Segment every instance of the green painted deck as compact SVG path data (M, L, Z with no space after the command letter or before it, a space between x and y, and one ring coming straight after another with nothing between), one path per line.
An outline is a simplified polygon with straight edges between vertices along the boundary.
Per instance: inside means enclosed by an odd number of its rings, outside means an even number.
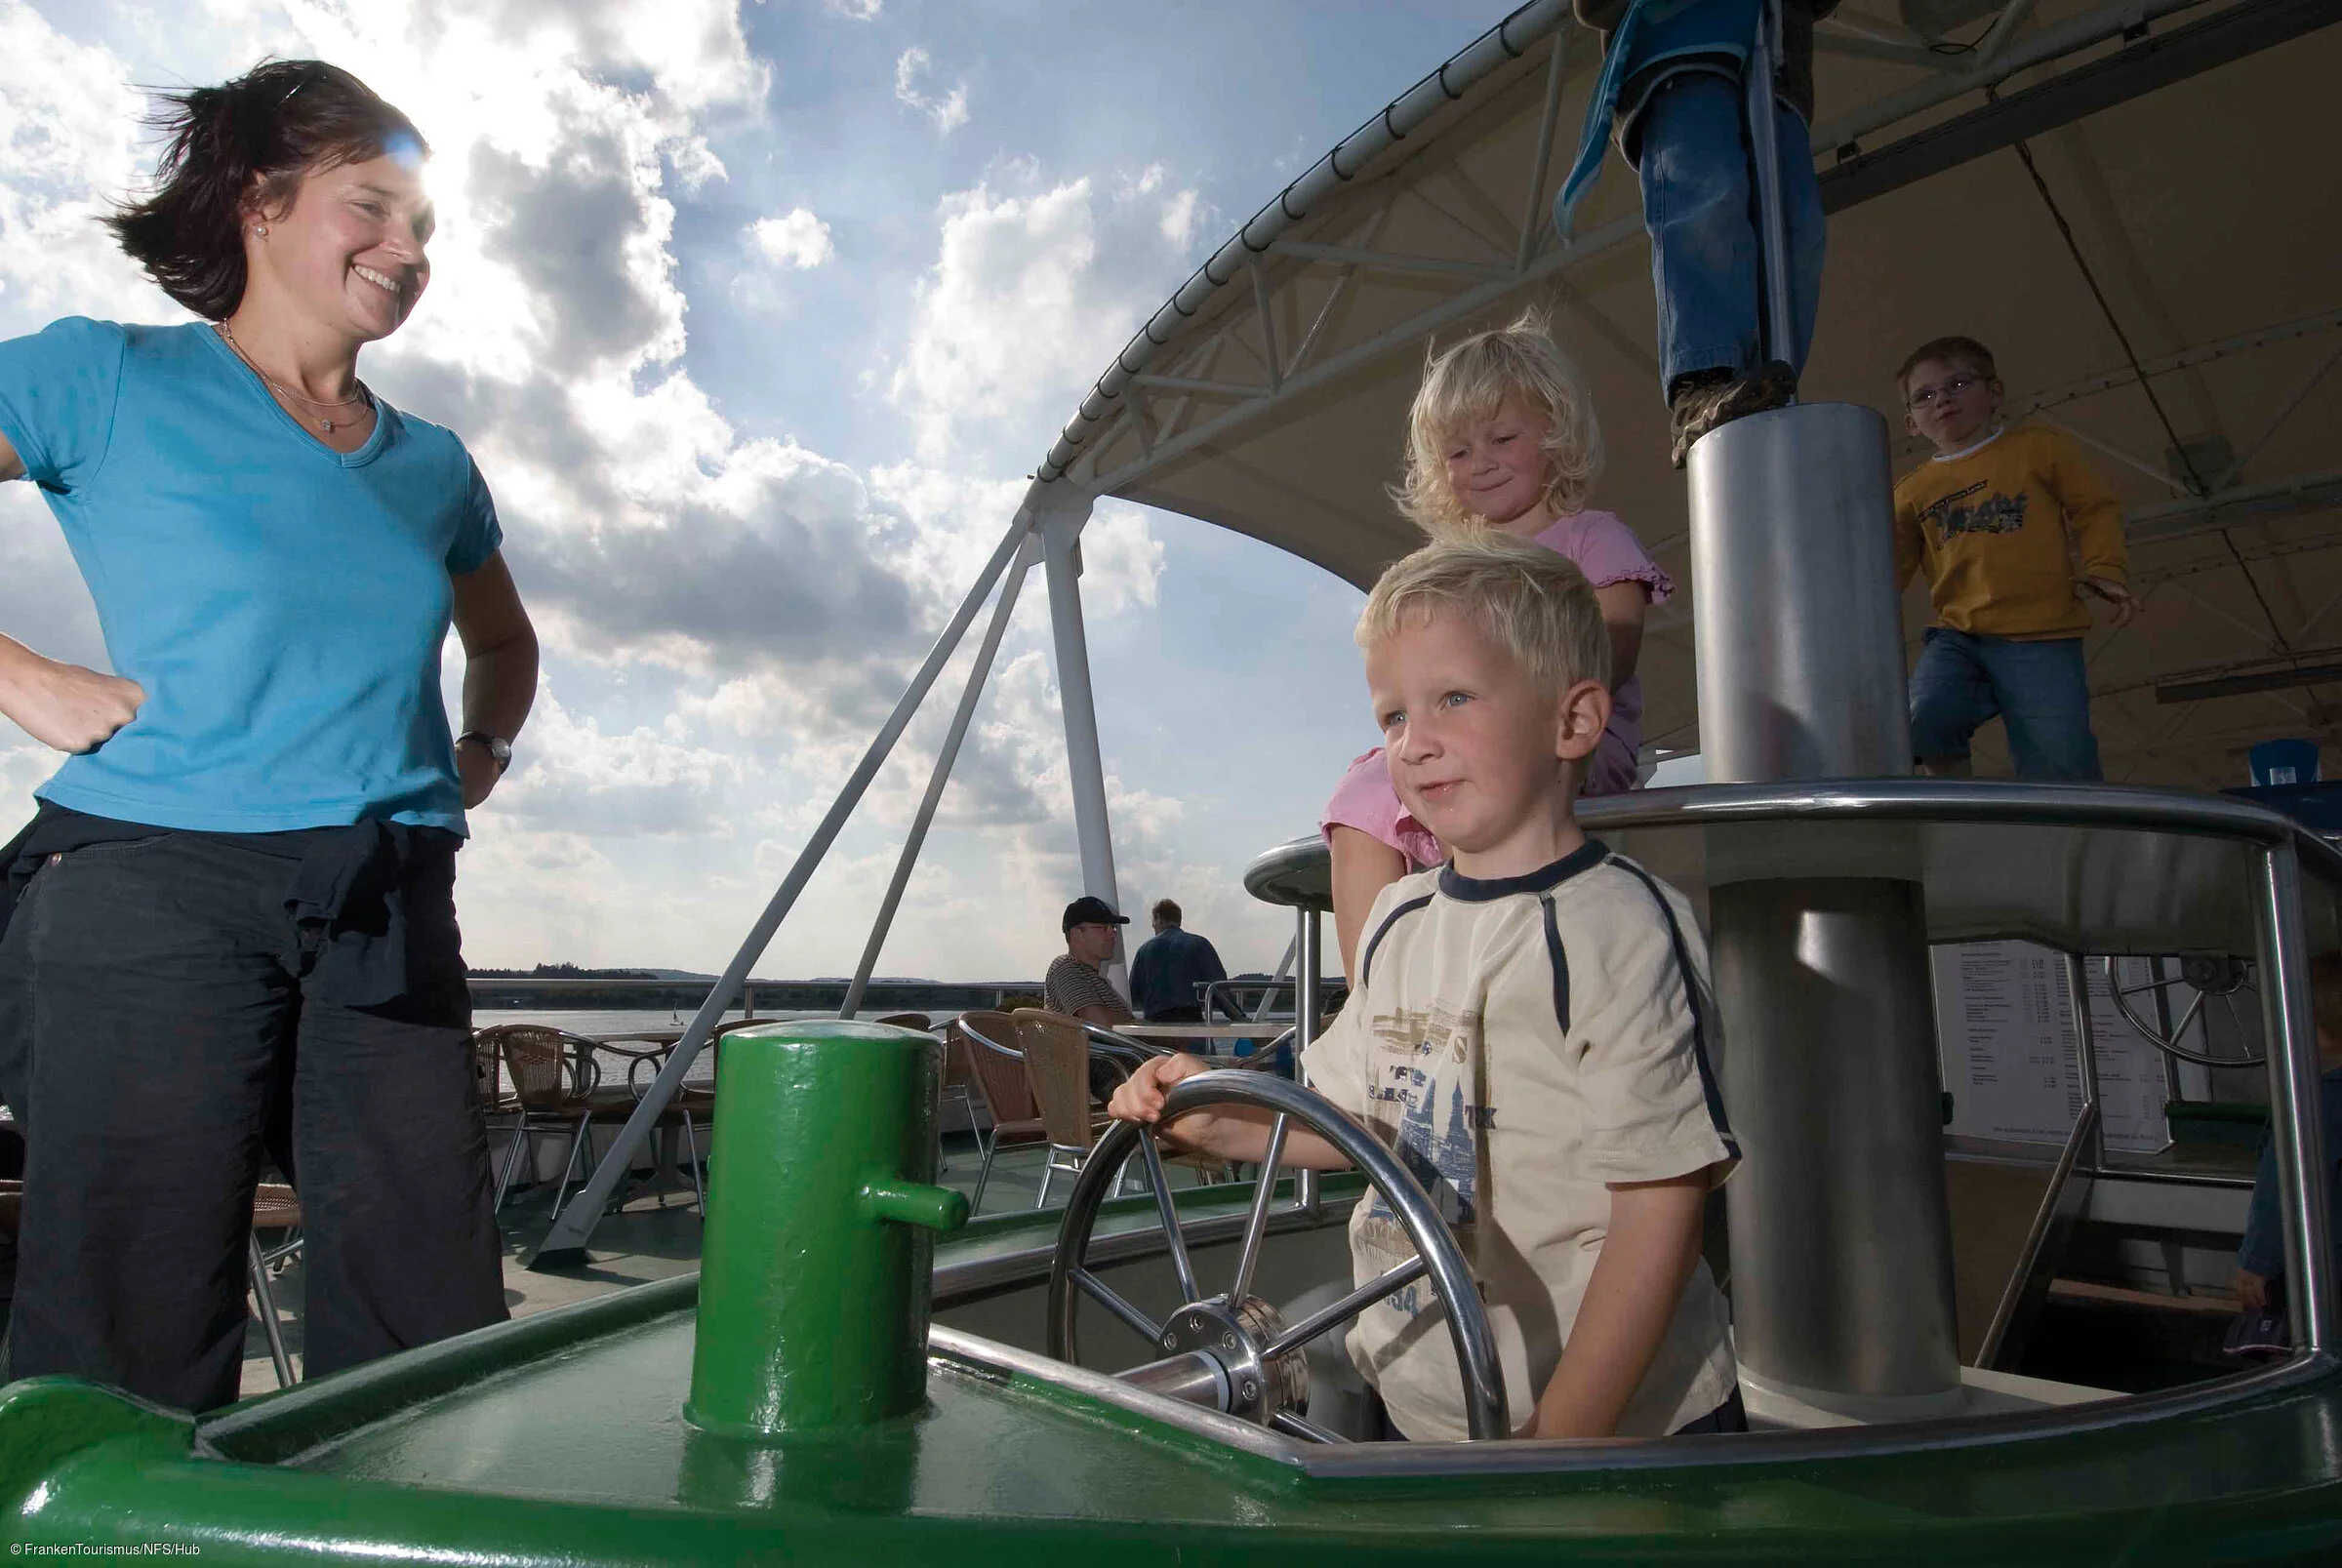
M1452 1446L1407 1474L1320 1475L1094 1399L1041 1377L932 1356L926 1408L851 1439L759 1446L696 1432L679 1416L690 1371L696 1279L686 1276L572 1305L237 1407L197 1426L72 1384L20 1384L0 1403L0 1467L11 1537L28 1542L200 1545L207 1562L280 1563L361 1556L462 1562L957 1561L1276 1562L1339 1551L1347 1562L1474 1559L1584 1563L1837 1561L2127 1563L2342 1560L2342 1375L2227 1408L2072 1435L1820 1458L1803 1434L1691 1440L1667 1447L1697 1462L1649 1467L1655 1445L1584 1468L1568 1445ZM981 1223L938 1252L949 1277L1014 1261L1054 1234L1055 1217L1023 1211ZM1031 1286L996 1288L978 1313L1014 1324L1039 1306ZM1234 1211L1249 1191L1238 1186L1185 1193L1189 1216ZM1101 1229L1144 1228L1152 1206L1144 1198L1112 1204ZM1466 1457L1500 1462L1486 1474L1440 1468Z
M596 1226L585 1266L537 1272L521 1262L548 1225L551 1188L517 1188L501 1217L505 1306L517 1319L633 1287L696 1272L700 1266L702 1223L689 1190L669 1190L634 1198ZM1031 1215L1040 1239L1054 1238L1057 1208L1036 1215L1033 1207L1044 1156L1040 1148L1005 1149L995 1162L985 1190L983 1218L999 1222ZM281 1326L297 1374L301 1371L304 1321L304 1273L298 1255L272 1275ZM241 1387L245 1399L275 1392L279 1387L261 1321L255 1314L248 1325ZM947 1137L942 1184L973 1195L981 1158L971 1135ZM1194 1173L1176 1165L1167 1168L1174 1186L1192 1184ZM1051 1195L1061 1205L1070 1184L1061 1175Z

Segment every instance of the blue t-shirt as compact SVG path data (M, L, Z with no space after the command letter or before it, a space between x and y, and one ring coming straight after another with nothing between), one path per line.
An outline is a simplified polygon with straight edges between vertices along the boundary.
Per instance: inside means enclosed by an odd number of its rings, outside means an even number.
M451 577L480 568L503 538L486 484L455 434L380 402L375 431L357 452L337 454L299 426L207 323L157 329L66 318L34 335L0 342L0 427L57 517L92 594L112 666L147 693L135 719L92 753L71 757L36 793L71 810L174 828L252 833L386 820L465 831L452 741L440 690L440 652L452 616Z

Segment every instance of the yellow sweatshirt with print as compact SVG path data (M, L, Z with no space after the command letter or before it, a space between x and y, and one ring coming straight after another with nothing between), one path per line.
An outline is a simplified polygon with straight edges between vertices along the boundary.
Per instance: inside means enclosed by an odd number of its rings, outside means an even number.
M2127 586L2127 561L2118 500L2068 435L2044 426L2020 423L1956 460L1929 460L1900 481L1894 492L1898 592L1924 564L1938 624L1973 634L2034 640L2081 636L2091 629L2090 614L2076 578L2096 575Z

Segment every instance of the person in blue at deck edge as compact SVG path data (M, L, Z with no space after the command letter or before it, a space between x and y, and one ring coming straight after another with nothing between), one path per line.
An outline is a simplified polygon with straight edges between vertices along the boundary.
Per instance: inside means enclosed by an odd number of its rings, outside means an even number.
M263 1143L289 1167L304 1207L305 1371L315 1376L506 1316L453 888L466 813L494 790L534 696L538 645L502 556L494 502L458 437L383 402L355 375L359 349L402 326L427 283L432 211L419 175L426 149L413 123L348 73L318 61L285 61L164 100L158 189L108 220L126 252L199 321L154 328L69 318L0 345L0 476L38 484L92 591L114 675L59 663L0 635L0 713L68 758L44 786L34 822L0 856L0 1086L28 1142L8 1376L74 1375L177 1408L207 1410L238 1397L246 1328L243 1257ZM464 734L452 738L440 694L440 648L452 623L464 647Z
M1598 177L1612 121L1623 156L1638 173L1651 250L1662 390L1671 410L1673 463L1682 468L1690 446L1717 424L1791 402L1812 340L1826 243L1826 227L1811 154L1813 23L1836 9L1839 0L1780 0L1774 44L1778 161L1789 256L1794 342L1788 359L1760 360L1759 244L1743 82L1756 29L1765 13L1762 0L1574 0L1579 21L1607 35L1603 64L1587 114L1576 160L1555 202L1555 226L1568 237L1575 209Z
M2342 1267L2342 950L2325 950L2310 960L2309 977L2320 1076L2317 1114L2322 1124L2329 1220L2337 1267ZM2281 1189L2274 1129L2263 1141L2232 1287L2244 1307L2257 1312L2271 1306L2272 1285L2283 1271L2283 1224L2280 1209Z

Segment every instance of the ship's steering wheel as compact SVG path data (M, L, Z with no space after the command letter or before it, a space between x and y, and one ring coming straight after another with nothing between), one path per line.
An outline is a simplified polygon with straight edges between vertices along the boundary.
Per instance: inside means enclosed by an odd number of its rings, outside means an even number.
M2237 999L2240 993L2257 995L2252 963L2241 957L2224 954L2189 954L2178 957L2176 973L2165 972L2160 959L2151 960L2151 979L2139 985L2123 985L2116 956L2102 959L2114 1004L2124 1020L2149 1043L2175 1059L2210 1067L2229 1068L2263 1065L2267 1061L2266 1052L2223 1058L2199 1053L2179 1043L2204 1009L2205 997L2218 997L2238 1034L2244 1033ZM2134 998L2154 996L2158 1014L2165 1018L2182 985L2195 993L2167 1033L2134 1007Z
M1154 1139L1137 1123L1116 1122L1092 1150L1074 1186L1060 1232L1049 1287L1048 1354L1073 1363L1080 1297L1088 1295L1147 1343L1154 1358L1119 1375L1125 1381L1314 1442L1347 1440L1307 1420L1309 1383L1303 1347L1402 1288L1428 1276L1438 1296L1459 1367L1469 1433L1475 1441L1511 1434L1500 1362L1481 1300L1462 1252L1430 1197L1384 1145L1320 1097L1287 1080L1224 1068L1183 1079L1168 1091L1163 1119L1214 1106L1250 1105L1275 1113L1271 1139L1232 1281L1226 1291L1207 1295L1196 1280ZM1252 1290L1288 1130L1295 1122L1321 1136L1362 1171L1413 1242L1417 1256L1292 1325ZM1184 1304L1158 1323L1105 1283L1085 1264L1099 1207L1134 1150L1145 1160Z

